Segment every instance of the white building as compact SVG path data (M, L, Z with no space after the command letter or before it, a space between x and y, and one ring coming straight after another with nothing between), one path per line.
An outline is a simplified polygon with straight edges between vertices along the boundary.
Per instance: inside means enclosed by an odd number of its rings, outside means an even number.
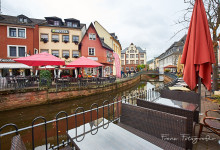
M177 65L178 61L179 55L182 55L182 53L184 45L186 39L186 35L184 35L179 41L175 42L163 53L159 56L158 55L159 61L159 71L160 73L164 73L164 68L170 67L171 72L175 72L176 70Z

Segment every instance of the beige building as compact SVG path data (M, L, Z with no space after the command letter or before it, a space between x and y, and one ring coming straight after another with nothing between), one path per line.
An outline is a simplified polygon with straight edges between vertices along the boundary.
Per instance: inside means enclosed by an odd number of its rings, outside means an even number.
M121 45L116 35L114 34L116 33L109 33L99 22L95 21L94 24L95 28L98 33L99 37L103 39L105 44L106 44L113 49L115 53L117 53L121 61ZM113 64L113 75L116 75L116 71L115 62Z
M81 40L83 35L84 35L86 30L86 26L85 24L81 24L80 21L72 18L68 19L64 19L64 23L61 18L55 17L45 17L46 21L43 23L39 25L39 53L42 52L47 52L64 60L65 60L66 64L70 63L71 62L80 56L79 51L79 44Z
M147 64L146 61L147 57L146 55L146 51L141 48L142 47L136 47L132 42L129 47L125 48L121 53L121 57L122 71L126 72L130 70L130 71L134 71L138 65L142 64L146 65Z

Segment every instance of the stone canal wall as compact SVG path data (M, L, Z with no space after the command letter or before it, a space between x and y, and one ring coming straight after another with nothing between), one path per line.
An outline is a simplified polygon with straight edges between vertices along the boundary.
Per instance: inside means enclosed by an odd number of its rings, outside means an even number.
M121 91L125 90L134 86L142 80L147 81L148 79L152 79L152 77L148 75L143 74L134 78L124 81L116 82L108 85L108 86L96 88L83 88L79 89L75 88L70 88L64 89L61 91L55 92L57 91L52 89L48 90L38 90L37 88L31 89L27 89L24 91L15 91L13 92L9 91L5 91L0 93L0 111L10 110L13 109L32 106L59 102L67 100L71 100L76 99L82 97L99 94L106 92L113 91Z

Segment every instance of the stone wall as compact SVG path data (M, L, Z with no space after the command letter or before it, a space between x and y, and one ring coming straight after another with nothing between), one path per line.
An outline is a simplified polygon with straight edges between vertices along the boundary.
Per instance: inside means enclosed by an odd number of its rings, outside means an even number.
M15 92L17 91L9 92L10 91L1 92L0 99L0 111L10 110L13 109L31 106L39 105L43 104L54 103L67 100L72 100L78 98L87 96L92 95L100 94L104 92L115 91L122 91L132 87L139 83L142 77L147 75L141 75L137 77L132 79L120 82L116 82L105 87L96 88L90 89L86 88L82 89L66 89L62 91L57 92L53 90L42 90L40 91L36 89L31 89L21 92L23 91Z

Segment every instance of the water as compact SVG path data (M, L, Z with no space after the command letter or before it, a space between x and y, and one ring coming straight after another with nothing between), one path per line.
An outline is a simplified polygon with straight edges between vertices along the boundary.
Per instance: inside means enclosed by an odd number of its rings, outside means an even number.
M5 124L9 123L13 123L17 125L19 129L27 126L31 126L32 122L35 117L41 116L45 117L47 121L52 120L53 120L58 112L62 111L66 111L68 115L75 113L76 108L79 107L84 107L85 110L88 110L93 103L97 103L100 107L102 105L103 101L107 100L112 101L115 97L129 94L140 89L145 90L153 88L158 86L163 83L159 82L144 82L142 81L135 86L131 88L121 92L116 93L110 92L98 95L77 99L65 101L58 103L43 105L12 110L1 112L0 113L0 127ZM42 127L36 127L35 130L35 145L41 145L46 142L45 141L44 128ZM52 143L56 145L56 129L55 131L56 126L55 124L51 124L47 126L47 129L48 143ZM20 133L23 140L28 149L31 149L31 143L32 139L31 134L31 130L25 130ZM2 140L2 146L3 150L11 148L10 147L10 141L12 136L5 136ZM65 130L64 125L59 125L61 129L61 134L63 131L64 135L61 139L65 139ZM6 129L0 133L4 133ZM41 123L43 121L41 120L40 120ZM39 123L39 121L38 122L35 123ZM70 125L71 127L71 122ZM43 148L38 148L41 149Z

